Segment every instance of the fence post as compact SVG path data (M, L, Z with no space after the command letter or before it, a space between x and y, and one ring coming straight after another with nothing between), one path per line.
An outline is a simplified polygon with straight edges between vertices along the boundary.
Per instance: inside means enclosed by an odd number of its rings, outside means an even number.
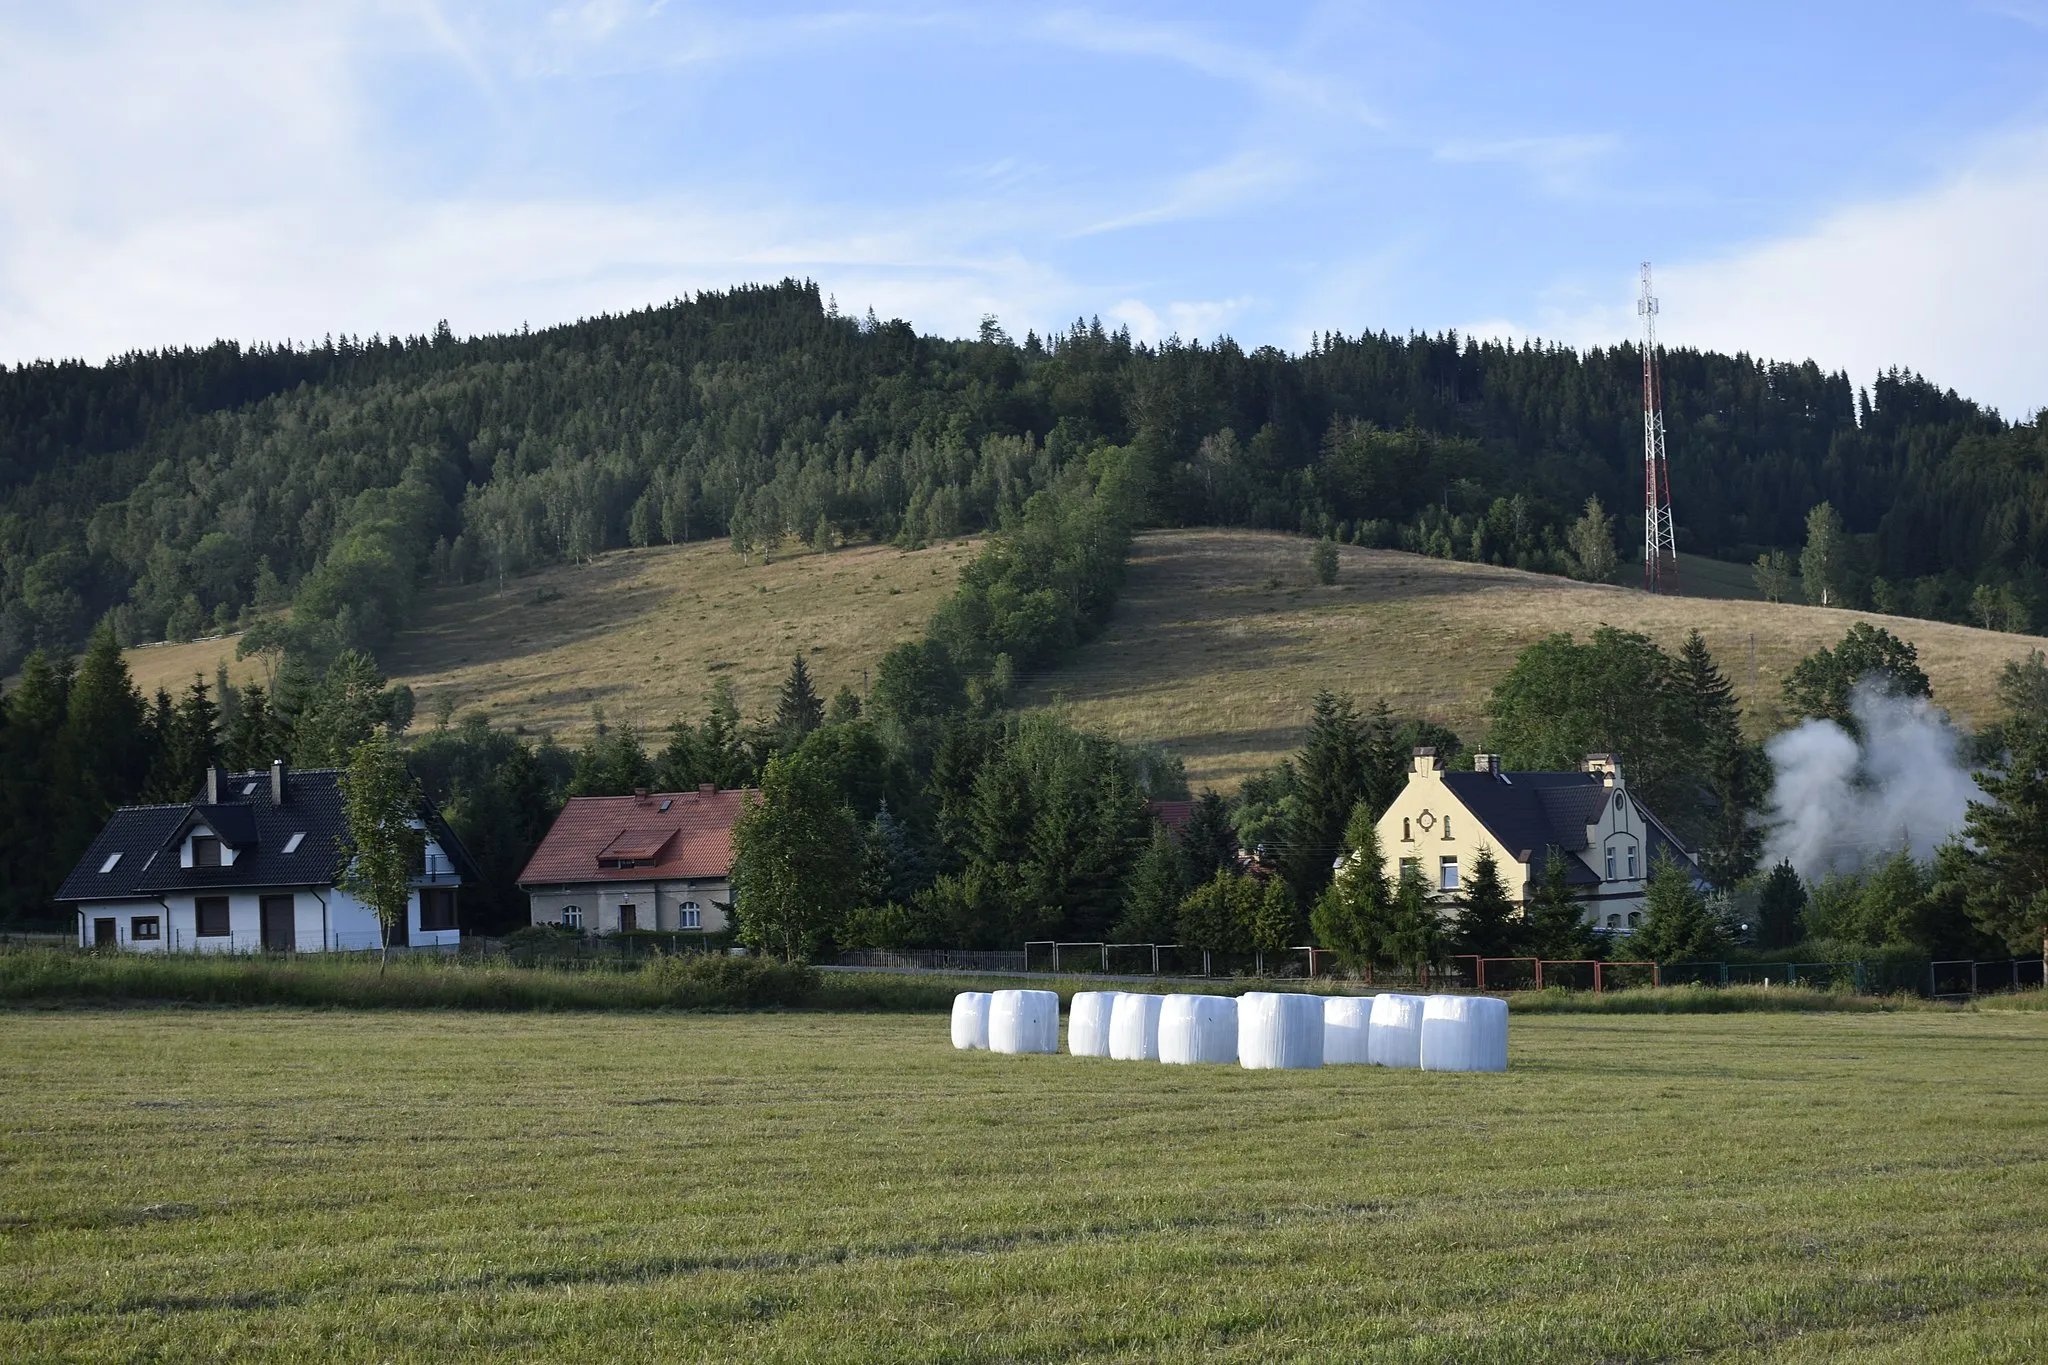
M1788 987L1796 987L1798 983L1798 963L1788 963Z
M1106 942L1101 945L1102 969L1105 974L1109 973L1110 966L1108 952L1108 946Z
M1979 992L1978 964L1973 960L1971 963L1971 994L1974 998Z
M1724 961L1719 964L1720 985L1725 988L1730 984L1730 979L1729 964Z
M1659 965L1653 962L1652 967L1653 988L1661 986L1661 969Z
M1543 961L1539 956L1535 964L1535 989L1540 992L1544 989L1543 980Z
M1205 949L1202 954L1203 960L1203 976L1206 978L1211 975L1211 957L1210 950Z
M1602 963L1596 959L1593 964L1594 970L1594 990L1596 995L1603 993L1603 982Z
M1481 956L1475 956L1476 989L1482 992L1486 991L1486 983L1484 967L1485 959Z
M1936 998L1938 985L1935 966L1930 962L1929 973L1929 999Z
M1853 982L1856 993L1860 995L1868 993L1867 986L1867 975L1865 963L1859 960L1852 964Z

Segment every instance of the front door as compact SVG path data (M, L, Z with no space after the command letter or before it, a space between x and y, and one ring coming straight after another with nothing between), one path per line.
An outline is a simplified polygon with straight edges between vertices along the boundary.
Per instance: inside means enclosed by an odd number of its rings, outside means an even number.
M289 952L295 950L295 897L288 895L262 897L260 905L260 921L262 948L268 952Z
M93 922L93 942L95 947L110 947L119 945L115 918L106 918L95 918Z
M620 908L620 920L619 927L621 932L633 932L638 929L637 918L637 906L632 904L623 904Z

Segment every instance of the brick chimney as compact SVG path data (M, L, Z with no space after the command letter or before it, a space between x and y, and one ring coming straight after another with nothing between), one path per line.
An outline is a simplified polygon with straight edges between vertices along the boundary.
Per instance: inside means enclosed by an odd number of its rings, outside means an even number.
M209 764L205 771L204 802L209 805L218 804L221 798L222 770L216 765Z
M1498 777L1501 771L1501 755L1495 754L1480 753L1473 755L1474 771L1488 774Z

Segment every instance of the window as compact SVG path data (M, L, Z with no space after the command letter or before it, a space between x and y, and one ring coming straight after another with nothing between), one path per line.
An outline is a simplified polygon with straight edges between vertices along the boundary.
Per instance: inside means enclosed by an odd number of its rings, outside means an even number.
M679 910L679 929L692 930L701 928L701 913L700 908L695 901L683 903Z
M1621 924L1621 918L1619 914L1609 914L1606 918L1605 927L1611 929L1618 929Z
M226 937L232 932L229 904L227 897L200 897L195 902L196 934L202 937Z
M216 837L205 835L193 835L191 842L193 867L217 868L222 865L221 841Z
M119 850L108 855L100 867L99 871L102 875L110 872L121 862L122 854Z
M155 916L143 917L139 916L131 918L131 940L160 940L160 918Z
M292 833L282 848L282 854L292 854L298 850L306 836L304 831Z
M1410 819L1404 816L1402 828L1402 837L1403 841L1412 841L1413 838Z
M1451 815L1447 814L1443 818L1443 832L1441 837L1445 840L1453 839Z
M1616 858L1614 849L1608 848L1605 853L1606 880L1616 880Z
M561 923L564 927L579 929L583 927L583 916L580 907L571 905L563 908Z
M1631 844L1626 851L1627 875L1634 879L1637 875L1637 848Z
M1638 927L1641 921L1641 914L1638 912L1629 912L1627 917L1628 923L1628 927L1632 930Z
M1420 858L1402 858L1399 863L1401 876L1405 877L1412 872L1420 876Z
M1440 861L1440 890L1456 890L1460 886L1458 860L1454 857L1442 857Z
M452 888L425 889L421 892L420 915L420 927L422 931L451 931L457 929L456 908L456 893Z

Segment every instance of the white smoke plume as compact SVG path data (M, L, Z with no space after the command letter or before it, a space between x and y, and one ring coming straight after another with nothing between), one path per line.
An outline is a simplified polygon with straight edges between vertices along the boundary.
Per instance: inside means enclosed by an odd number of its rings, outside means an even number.
M1963 758L1961 736L1925 698L1901 698L1866 680L1853 690L1850 709L1862 733L1860 741L1831 720L1810 720L1769 740L1765 750L1776 772L1766 827L1765 867L1787 858L1802 876L1814 880L1831 871L1851 872L1905 848L1922 860L1963 827L1968 803L1983 796Z

